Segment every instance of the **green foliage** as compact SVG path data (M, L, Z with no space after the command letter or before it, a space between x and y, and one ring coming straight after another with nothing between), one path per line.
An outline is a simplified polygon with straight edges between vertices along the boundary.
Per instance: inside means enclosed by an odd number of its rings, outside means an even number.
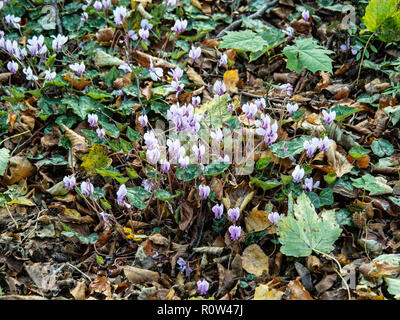
M230 163L221 162L217 161L213 161L213 162L206 166L204 168L203 174L213 176L218 175L222 173L229 168L230 164Z
M355 107L351 107L344 105L336 105L335 107L330 110L330 111L334 111L336 112L336 116L335 120L338 121L340 121L361 110Z
M280 158L284 158L292 156L294 156L301 153L304 149L303 145L305 141L309 139L309 137L305 135L302 135L302 136L295 138L290 141L282 141L275 143L270 146L270 150L276 155ZM287 152L285 154L285 148Z
M374 195L390 194L393 190L387 183L385 179L381 177L375 177L369 174L367 174L357 179L351 178L352 182L353 181L352 185L357 188L364 189L369 191L371 196Z
M355 159L357 159L361 158L366 155L370 153L370 150L367 149L361 146L357 146L352 148L349 150L349 155Z
M254 177L250 177L250 184L261 188L265 191L275 188L283 184L282 183L282 182L275 180L271 180L265 181L258 179Z
M378 34L379 39L385 42L400 41L400 0L371 0L366 8L365 14L363 18L364 23L367 29L371 32Z
M10 150L6 148L1 148L0 151L0 176L3 176L7 168L8 163L10 155Z
M286 55L287 59L287 69L296 71L299 75L304 68L312 72L323 71L327 71L332 73L332 59L328 55L335 52L326 49L318 44L317 41L311 38L297 38L292 46L286 46L282 52Z
M187 168L183 170L182 168L178 168L176 172L176 176L179 180L183 180L183 176L185 181L189 181L194 179L198 177L199 175L199 166L195 164L189 164Z
M324 211L319 218L313 205L308 197L303 193L298 197L297 202L294 206L294 214L291 216L284 217L278 225L277 231L279 236L279 241L282 245L281 252L288 256L301 257L305 257L310 255L314 251L318 253L322 252L328 254L333 250L333 244L338 238L342 230L337 223L334 210Z
M380 140L374 140L371 145L371 148L375 155L382 157L386 155L390 156L391 155L394 153L394 148L392 144L387 140L383 139L378 139Z

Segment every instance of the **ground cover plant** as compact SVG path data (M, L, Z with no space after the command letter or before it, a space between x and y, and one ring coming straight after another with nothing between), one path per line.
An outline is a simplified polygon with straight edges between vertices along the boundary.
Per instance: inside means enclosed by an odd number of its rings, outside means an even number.
M275 0L212 1L208 0L105 0L87 1L49 0L4 0L0 4L0 299L113 299L166 300L194 299L225 300L338 300L369 299L400 299L400 126L400 0L309 1Z

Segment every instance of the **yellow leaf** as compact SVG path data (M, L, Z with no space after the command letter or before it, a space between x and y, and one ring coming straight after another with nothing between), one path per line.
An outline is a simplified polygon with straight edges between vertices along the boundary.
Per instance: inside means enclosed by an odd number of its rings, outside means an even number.
M17 198L7 203L8 204L16 204L30 206L35 206L35 203L34 203L30 200L27 198L23 196L19 197L17 197Z
M239 75L237 70L229 70L224 73L224 79L223 79L226 86L228 92L229 91L235 93L239 92L238 91L237 86L238 81L239 83Z
M126 235L126 238L137 242L141 242L145 239L148 237L145 235L135 235L132 230L131 228L127 227L123 227L123 229Z
M281 300L282 296L283 296L284 292L273 289L270 289L268 285L266 284L262 284L255 289L255 292L253 300Z
M106 168L110 166L112 162L112 159L108 158L107 155L107 147L101 145L95 144L89 149L88 150L88 154L84 155L82 158L83 161L81 165L86 171L89 175L96 175L97 173L96 169L102 169Z

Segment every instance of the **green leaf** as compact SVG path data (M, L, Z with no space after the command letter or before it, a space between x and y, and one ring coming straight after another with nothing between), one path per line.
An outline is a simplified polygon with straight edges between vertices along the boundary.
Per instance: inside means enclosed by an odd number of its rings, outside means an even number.
M305 68L312 72L323 71L327 71L332 73L332 59L327 55L335 52L326 49L323 47L318 45L317 41L312 38L297 38L292 46L286 46L283 51L287 58L287 67L289 70L293 70L300 74L304 68Z
M361 110L355 107L351 107L343 105L336 105L335 107L330 110L330 111L334 111L336 112L336 116L335 120L338 121L340 121L355 113L360 111Z
M1 148L0 151L0 176L3 176L7 168L8 163L10 155L10 150L6 148Z
M354 226L351 212L349 210L342 208L336 212L336 220L339 225L343 225Z
M275 180L273 180L263 181L253 177L250 177L250 184L261 188L265 191L275 188L283 184L282 183L282 182Z
M140 187L135 187L133 188L127 188L127 195L126 195L130 203L140 210L142 210L146 208L146 204L144 202L145 198L146 200L150 195L151 194L144 189Z
M400 4L400 0L371 0L366 8L365 13L363 20L366 27L369 31L374 33L378 33L380 40L387 42L396 41L400 40L400 10L399 8Z
M389 198L396 206L400 207L400 199L392 196L389 196Z
M394 148L392 144L387 140L383 139L378 139L380 140L374 140L371 145L371 148L375 155L382 157L386 155L390 156L391 155L394 153Z
M227 169L229 168L230 164L230 163L221 162L217 161L218 162L213 162L206 166L205 167L203 173L205 175L209 175L214 176L222 173Z
M129 140L132 141L140 141L142 138L139 132L138 132L134 130L130 127L128 125L126 133Z
M293 121L297 122L302 118L306 111L305 109L300 109L292 113L291 117Z
M361 158L370 153L370 150L367 149L361 146L357 146L352 148L349 150L349 155L353 158L357 160L357 159Z
M246 30L242 31L228 31L225 36L224 35L220 44L219 48L229 49L233 48L240 51L248 51L255 52L263 49L263 48L266 43L260 35L250 30Z
M167 201L171 200L177 196L178 195L171 195L168 191L161 189L156 189L158 190L154 190L154 197L163 201Z
M183 171L184 173L184 178L185 182L188 181L192 180L198 177L199 175L199 166L195 164L190 164L186 169L178 168L176 171L176 177L180 180L184 179L183 178Z
M318 195L314 192L310 191L312 192L306 192L307 197L308 196L315 208L317 208L317 209L321 207L320 199Z
M321 207L327 205L332 205L334 201L333 192L333 190L329 188L326 188L322 190L319 196L320 200L320 203Z
M264 157L266 158L261 158L257 161L255 166L257 170L262 170L266 169L269 163L271 162L272 158L273 157Z
M82 157L83 161L81 165L86 171L89 175L96 175L97 173L97 169L102 169L106 168L110 166L112 162L112 159L107 157L107 149L106 147L101 145L95 144L88 150L89 152Z
M332 173L331 173L324 175L323 179L324 177L324 179L328 184L332 184L337 178L336 173L334 172Z
M400 120L400 107L397 106L397 108L390 106L383 109L383 110L389 117L393 125L396 125Z
M305 135L303 135L299 137L291 140L292 141L282 141L272 144L270 147L271 152L272 152L280 158L284 158L292 156L294 156L301 153L304 149L303 145L305 141L309 139L309 137ZM285 148L287 152L285 154Z
M388 287L387 289L390 294L394 296L395 299L400 299L400 280L399 278L397 279L386 277L385 276L385 281Z
M387 183L386 179L382 177L375 177L369 174L367 174L357 179L351 178L352 182L353 181L352 185L357 188L364 189L370 191L370 195L375 195L390 194L394 191L393 190Z
M281 252L288 256L301 257L309 256L314 251L317 253L322 252L328 254L334 249L333 245L340 235L342 230L336 222L335 213L333 210L323 212L319 218L312 203L304 192L298 198L297 202L294 206L294 215L285 217L279 222L277 231L279 236L279 241L282 245Z
M127 183L126 182L130 179L122 176L122 175L117 169L113 168L104 168L102 169L96 169L96 172L99 174L103 177L108 177L114 179L121 184Z
M62 155L54 155L53 157L40 160L41 161L36 162L36 165L40 166L43 165L62 166L68 164L68 160L67 162Z

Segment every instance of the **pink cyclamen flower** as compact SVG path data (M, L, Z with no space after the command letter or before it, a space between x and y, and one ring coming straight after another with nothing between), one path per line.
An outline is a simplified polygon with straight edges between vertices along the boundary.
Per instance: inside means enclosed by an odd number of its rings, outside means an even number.
M67 190L72 190L76 183L76 180L74 176L68 177L69 176L65 176L63 179L64 184Z
M56 76L56 72L54 70L53 72L50 70L46 70L44 71L45 75L45 79L46 81L50 81L54 80Z
M304 190L312 192L313 188L317 188L319 186L320 182L321 181L317 181L314 185L313 178L307 178L306 177L305 182L302 187Z
M151 23L149 23L148 19L142 19L140 24L142 28L147 30L151 30L153 26Z
M98 116L95 114L89 114L88 117L88 122L91 127L96 127L98 123Z
M183 19L178 19L177 21L176 19L174 26L170 29L178 34L184 32L187 26L187 20Z
M276 225L281 221L281 217L279 213L277 212L271 212L268 216L269 221L273 224Z
M18 68L18 63L17 63L14 61L9 61L7 64L7 69L13 74L15 74L17 72Z
M110 219L113 216L110 214L108 214L104 212L100 212L100 215L104 223L104 228L109 227L113 226L112 225Z
M143 128L144 127L147 126L148 120L148 119L147 115L141 115L141 117L140 115L138 119L139 121L139 122Z
M358 53L358 50L352 48L350 44L350 39L348 38L345 43L340 46L340 50L343 52L351 51L352 54L355 55ZM358 45L354 46L358 49L361 49L362 47Z
M93 6L96 11L100 11L101 10L103 6L101 2L99 1L95 1L95 4L94 2Z
M173 80L171 83L171 86L169 87L169 91L174 92L176 92L176 96L178 96L179 93L183 91L184 85L185 84L181 83L178 81Z
M223 134L222 130L219 127L217 130L213 132L212 130L211 134L211 138L215 140L218 144L222 143L224 137Z
M114 17L114 21L118 27L119 26L122 25L122 24L125 20L127 14L127 10L125 7L121 6L120 6L113 10Z
M321 151L327 151L327 150L329 147L331 143L330 142L330 138L329 140L328 136L325 136L322 140L322 137L319 141L319 147Z
M207 292L209 288L209 283L204 279L201 281L197 281L197 287L200 294L201 295L205 295Z
M143 41L147 41L149 37L149 31L148 29L144 29L142 28L138 31L139 35Z
M81 64L76 63L69 65L70 69L75 72L78 76L81 76L85 71L85 66L83 62L79 63Z
M158 81L163 75L163 69L159 67L154 67L151 57L150 59L150 65L149 70L151 79L154 81Z
M94 191L94 185L89 182L82 182L81 185L81 193L86 196L89 197L91 197L93 195Z
M173 78L174 81L180 81L183 75L183 70L178 66L174 69L169 71L168 74L169 75Z
M198 96L194 96L196 97L192 97L191 102L194 107L199 107L201 102L201 98Z
M6 15L5 18L5 20L8 25L12 25L15 28L19 29L20 27L19 22L21 22L21 18L20 17L16 17L13 15Z
M204 145L196 146L198 145L193 145L192 150L196 157L200 160L205 153L205 147Z
M222 96L226 91L226 87L224 82L219 80L218 80L214 83L213 87L214 91L217 95Z
M102 0L102 2L104 10L108 10L110 8L111 4L111 0Z
M125 197L127 194L127 190L125 185L123 183L119 188L116 194L117 194L117 204L119 205L123 204L124 205L128 208L130 208L130 206L129 204L125 202Z
M143 179L141 186L142 184L142 186L146 191L151 193L153 188L155 185L154 181L153 181L149 179L145 179L144 181Z
M306 152L306 156L309 158L312 158L319 145L319 140L315 138L314 138L310 141L304 141L303 146Z
M176 0L167 0L167 2L166 6L169 8L170 8L176 5Z
M221 218L223 214L224 208L223 204L217 205L219 204L217 204L212 207L212 210L215 215L215 219L219 219Z
M38 80L38 77L37 76L33 74L33 69L32 71L31 67L27 67L29 68L23 68L23 72L26 76L26 80L30 80L34 81Z
M161 169L162 173L166 173L168 172L170 168L170 163L165 159L163 159L160 161L161 165Z
M231 240L236 241L234 240L239 240L241 233L242 230L240 226L231 225L228 229L230 233L231 239Z
M294 36L294 29L290 26L289 26L284 30L282 31L291 38L295 37Z
M199 185L199 193L200 197L204 200L206 200L210 193L210 187L205 185Z
M129 30L127 33L128 37L132 40L134 40L132 41L138 40L138 36L136 32L133 30Z
M257 105L253 103L249 103L251 104L244 104L242 107L242 109L245 114L247 119L253 119L255 114L257 113Z
M293 180L295 183L299 183L302 179L304 177L305 171L305 170L298 165L296 165L295 169L292 173Z
M147 149L146 154L148 161L152 164L156 164L158 161L160 157L160 152L158 148L153 148L155 149L148 150Z
M99 139L104 139L106 135L106 132L104 128L97 128L96 131L97 134Z
M234 109L235 105L233 103L229 103L227 107L228 108L228 112L232 112Z
M52 47L56 52L60 52L62 48L63 45L68 41L68 37L61 35L63 34L58 34L56 38L55 37L52 43Z
M228 64L228 58L226 54L225 53L221 55L218 65L221 67L223 66L227 66Z
M198 62L201 55L201 48L199 47L195 48L197 47L192 46L190 51L189 52L189 56L193 61L193 62L197 63Z
M153 131L149 131L145 133L143 137L144 140L148 150L150 150L158 147L158 140L157 140Z
M264 110L262 109L266 108L266 102L265 98L260 98L258 99L254 102L256 106L257 106L259 110Z
M289 116L290 116L299 109L299 107L297 103L292 104L289 102L286 107L289 114Z
M130 73L132 72L132 68L130 67L128 63L124 63L122 64L117 68L119 69L126 73Z
M32 39L29 39L27 45L26 45L28 49L30 54L33 56L42 55L46 53L47 52L47 48L44 42L44 38L43 35L38 36L40 37L34 36L33 35Z
M182 169L186 169L189 163L189 157L187 156L181 156L178 161Z
M334 111L330 111L329 114L326 110L322 110L323 117L324 121L327 125L329 125L335 120L336 116L336 112Z
M287 83L282 85L281 84L280 88L285 91L287 96L291 96L293 92L293 86L289 83Z
M309 11L308 10L304 10L301 15L302 15L303 20L305 21L309 21L310 15Z
M86 22L88 21L88 14L85 12L84 11L81 15L81 21Z
M234 224L239 218L240 216L240 210L237 206L237 208L232 208L228 210L228 213L227 211L229 217Z

